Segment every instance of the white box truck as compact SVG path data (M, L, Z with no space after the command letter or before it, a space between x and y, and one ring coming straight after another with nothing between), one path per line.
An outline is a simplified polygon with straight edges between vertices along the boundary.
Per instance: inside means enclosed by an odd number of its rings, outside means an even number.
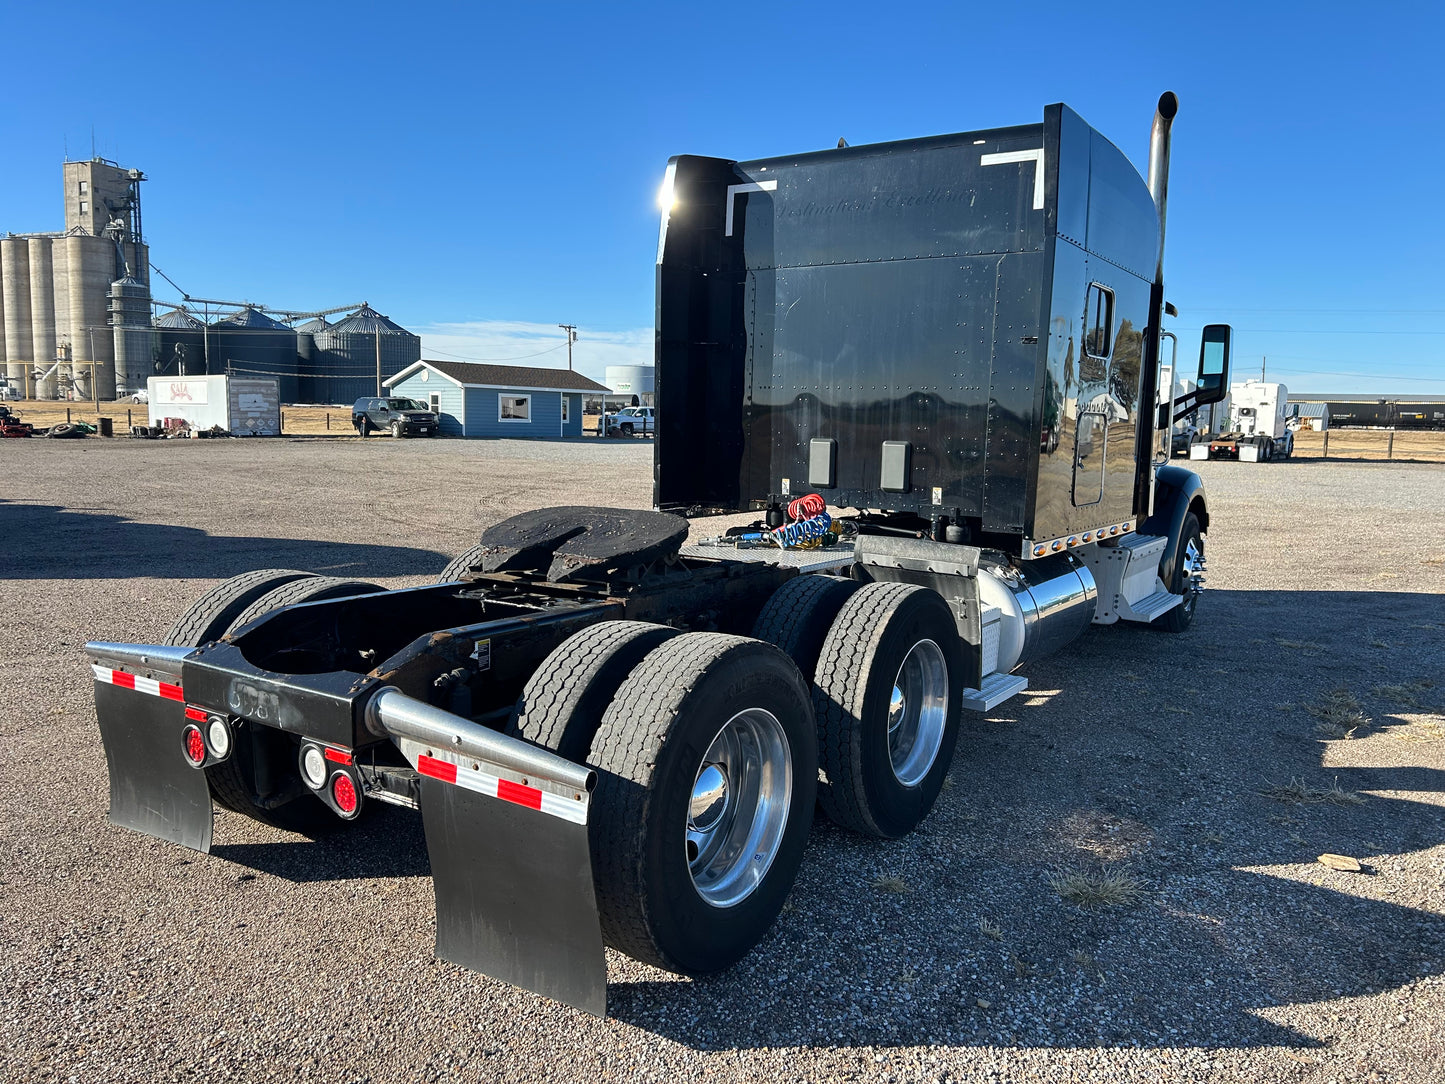
M191 430L208 430L217 425L235 435L260 436L278 436L281 430L278 381L272 379L214 375L181 377L151 377L148 381L149 405L149 425L164 426L167 419L183 419Z

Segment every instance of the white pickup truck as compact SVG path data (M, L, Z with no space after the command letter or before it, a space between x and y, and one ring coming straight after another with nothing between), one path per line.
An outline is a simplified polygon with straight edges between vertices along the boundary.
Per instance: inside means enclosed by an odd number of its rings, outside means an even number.
M654 407L631 406L604 416L604 433L608 436L632 436L640 434L655 435Z

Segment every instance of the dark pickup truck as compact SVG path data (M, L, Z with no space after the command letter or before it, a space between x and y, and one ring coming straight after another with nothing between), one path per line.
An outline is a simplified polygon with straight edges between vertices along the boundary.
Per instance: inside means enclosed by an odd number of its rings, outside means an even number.
M372 432L386 430L395 438L415 435L434 436L438 433L439 420L437 415L415 400L404 398L369 397L356 400L353 409L353 425L364 438Z

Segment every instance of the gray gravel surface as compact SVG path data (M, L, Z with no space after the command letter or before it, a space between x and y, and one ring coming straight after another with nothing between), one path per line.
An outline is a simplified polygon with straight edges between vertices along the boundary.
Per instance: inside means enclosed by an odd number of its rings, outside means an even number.
M967 726L938 809L910 839L882 844L817 824L789 907L762 945L732 972L696 983L609 955L611 1019L600 1021L432 958L434 915L425 849L416 815L389 809L342 834L309 841L221 812L210 857L108 826L106 780L82 644L87 638L157 640L190 600L220 578L258 567L299 567L399 586L427 581L486 524L517 511L557 503L649 504L650 444L340 440L251 442L4 441L0 489L0 655L6 675L0 717L0 908L7 936L0 969L0 1080L223 1080L1078 1080L1439 1081L1445 1074L1445 604L1445 474L1438 465L1200 463L1213 503L1208 591L1193 629L1179 638L1126 626L1098 630L1028 671L1030 691ZM1049 879L1061 871L1112 870L1135 881L1135 903L1087 911L1058 897ZM1369 719L1348 738L1329 739L1312 710L1334 689L1348 689ZM1361 804L1291 804L1260 793L1295 780L1363 796ZM1324 851L1360 858L1362 873L1333 872L1314 861Z

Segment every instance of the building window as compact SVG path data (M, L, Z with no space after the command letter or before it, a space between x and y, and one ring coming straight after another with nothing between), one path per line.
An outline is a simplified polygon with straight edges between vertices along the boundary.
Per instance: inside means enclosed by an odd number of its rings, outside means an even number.
M88 202L83 200L79 204L79 213L83 215L88 213Z
M429 398L429 408L433 414L440 418L440 393L430 393Z
M1087 355L1098 358L1109 358L1112 346L1113 310L1114 296L1112 290L1094 282L1088 289L1085 319L1086 323L1085 348Z
M561 396L561 420L566 425L570 420L570 397L564 393Z
M80 180L78 186L78 194L84 196L88 194L88 182L84 180Z
M525 422L530 420L530 395L511 395L501 394L499 398L499 421L516 421Z

